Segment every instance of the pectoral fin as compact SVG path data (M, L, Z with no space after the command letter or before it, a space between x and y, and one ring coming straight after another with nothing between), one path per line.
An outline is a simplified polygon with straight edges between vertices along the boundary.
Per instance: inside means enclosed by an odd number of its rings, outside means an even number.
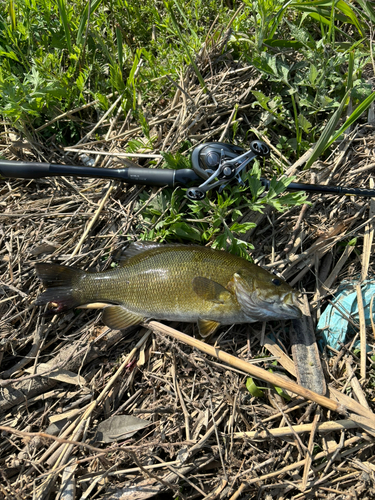
M143 317L136 314L130 312L120 305L114 306L109 306L105 308L103 313L102 320L107 327L114 329L123 329L128 327L134 325L141 323L144 319Z
M198 322L199 334L200 334L202 338L206 338L214 333L216 330L220 325L221 324L215 321L199 319Z
M231 293L218 283L210 279L203 277L195 277L192 283L194 292L202 299L204 300L222 304L230 297Z

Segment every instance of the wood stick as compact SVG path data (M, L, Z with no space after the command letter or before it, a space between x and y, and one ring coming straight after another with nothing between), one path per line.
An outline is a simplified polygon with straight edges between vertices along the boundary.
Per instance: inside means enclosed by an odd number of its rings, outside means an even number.
M361 379L364 381L366 378L366 329L364 308L363 303L362 292L360 282L356 286L357 300L359 320L360 330L360 348L361 352L360 365L360 369Z
M362 264L361 279L361 283L367 278L371 255L371 249L374 236L374 223L373 218L375 214L375 199L371 198L370 202L369 213L369 221L365 228L365 231L363 243ZM370 188L373 189L374 185L374 179L370 177Z
M317 301L318 295L324 295L325 292L329 290L338 276L342 268L350 256L355 247L353 246L346 246L344 251L334 268L323 284L319 288L319 289L315 294L313 298L313 302Z
M239 432L233 433L233 437L239 439L239 438L258 439L267 439L273 437L284 437L292 434L292 430L287 426L260 431ZM360 424L348 419L343 420L331 421L318 424L316 431L316 433L337 431L342 430L355 428L360 426ZM303 424L292 426L295 433L300 434L311 431L313 427L313 422L308 424Z
M175 391L179 398L183 413L184 413L185 423L186 440L190 442L190 416L188 411L184 400L182 394L178 381L176 377L176 360L174 355L173 357L172 372L173 382L174 380Z
M347 358L345 364L348 376L352 390L358 400L359 403L364 407L370 409L366 397L360 384L357 378L351 365L352 361L353 361L351 356L348 360Z
M304 469L301 489L303 492L306 488L307 483L311 465L313 458L314 438L320 416L320 410L314 416L313 422L308 445L308 451L306 456Z
M301 396L329 409L344 414L348 411L352 411L361 415L367 417L367 423L371 422L371 425L375 431L375 415L370 411L364 408L360 405L351 405L351 400L347 400L347 404L345 406L333 400L302 387L296 383L283 378L258 367L196 339L165 325L155 321L151 321L145 325L153 331L168 335L181 341L186 344L196 348L222 361L238 368L262 380L283 388Z
M222 142L232 122L232 120L236 112L236 106L234 106L234 107L229 118L223 131L221 134L220 139L219 137L219 142Z
M296 372L294 363L292 361L281 349L274 341L271 341L267 336L265 345L272 354L278 358L278 361L291 375L296 376ZM358 407L356 413L360 414L363 409L363 406L355 400L351 398L346 394L339 391L339 390L332 387L328 386L326 395L329 399L333 399L340 403L345 407L349 405L351 409Z
M291 329L290 336L291 341L293 358L297 374L297 380L300 385L324 396L327 390L325 379L321 363L310 312L309 303L305 294L303 300L301 309L303 314L301 318L292 321L293 328Z

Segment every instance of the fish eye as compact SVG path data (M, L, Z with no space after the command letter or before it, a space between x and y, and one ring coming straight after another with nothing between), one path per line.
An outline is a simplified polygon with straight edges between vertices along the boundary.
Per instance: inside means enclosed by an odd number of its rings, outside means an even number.
M276 286L280 286L281 284L281 280L277 278L273 278L275 279L272 279L272 283Z

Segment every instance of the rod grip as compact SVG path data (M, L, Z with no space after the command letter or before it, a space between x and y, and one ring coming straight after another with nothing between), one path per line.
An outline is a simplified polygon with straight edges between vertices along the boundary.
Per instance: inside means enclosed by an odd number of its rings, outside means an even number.
M0 160L0 177L34 179L53 176L74 176L100 178L115 179L132 184L163 187L161 186L168 186L173 187L177 185L187 186L201 179L192 169L183 169L179 170L167 169L156 169L137 167L130 167L118 169L99 168L91 167L65 165L31 162L24 162L5 160Z
M124 170L124 174L121 179L128 183L152 186L158 186L160 187L165 186L174 187L178 185L187 186L202 179L191 169L182 169L178 170L168 169L156 169L136 167L129 167Z
M152 186L159 186L157 187L168 186L173 187L175 184L175 171L166 169L156 169L137 167L128 167L125 169L123 169L123 173L122 180L131 184L143 185Z

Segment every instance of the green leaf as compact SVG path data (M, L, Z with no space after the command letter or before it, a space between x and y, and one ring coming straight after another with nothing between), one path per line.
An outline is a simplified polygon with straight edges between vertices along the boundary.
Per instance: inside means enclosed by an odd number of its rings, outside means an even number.
M353 246L355 247L357 243L357 239L356 237L352 239L347 243L347 246Z
M273 47L293 49L297 50L302 48L304 45L300 42L296 40L269 39L265 39L263 44Z
M142 112L142 111L139 110L138 112L138 116L142 129L143 133L148 140L150 140L150 128L146 118Z
M319 139L316 144L312 154L306 164L304 170L308 169L316 160L329 146L333 141L330 142L330 139L334 133L334 131L340 119L347 102L349 95L349 90L345 95L340 104L340 105L331 118L324 129Z
M360 116L364 113L375 99L375 91L369 96L360 104L358 106L335 134L332 137L328 142L326 148L328 148L332 143L338 139L345 130L358 120Z
M18 62L20 62L19 58L17 56L13 50L5 51L0 47L0 57L6 57L10 59L14 60Z
M184 222L176 222L178 223L171 224L169 227L170 231L174 232L177 236L182 238L199 242L201 241L201 236L199 231L192 226L191 226Z
M357 0L358 4L362 7L363 10L367 15L373 24L374 22L375 24L375 11L372 6L372 3L367 0Z
M352 89L353 85L354 62L354 51L350 51L349 53L348 72L348 76L347 80L346 91L348 91Z
M258 198L264 193L265 189L260 180L261 171L260 170L259 163L255 160L252 170L246 174L245 178L250 188L251 193L253 202Z
M191 54L190 50L182 34L177 21L174 13L172 9L173 0L168 1L164 0L164 3L171 17L172 22L175 28L177 34L180 40L188 58L192 66L202 88L204 92L208 92L207 86L201 73L194 59Z
M254 397L264 397L264 394L262 390L258 388L253 379L254 378L248 377L246 381L246 388L250 394Z
M166 152L161 152L162 157L163 156L165 163L163 166L164 168L177 169L190 168L191 166L190 159L178 152L173 155L173 154Z
M312 125L310 121L306 119L304 115L300 114L298 117L298 122L299 126L303 129L303 131L307 134L311 131Z
M276 196L284 192L287 188L289 184L295 180L295 177L284 177L278 180L274 175L270 183L269 192L269 196L272 197Z
M69 53L72 53L72 48L70 30L68 18L68 15L65 3L65 0L57 0L57 1L60 17L63 27L65 35L65 39L66 43Z
M362 80L356 80L353 84L353 88L351 94L352 99L355 100L362 102L370 96L372 92L372 85L369 83L365 82Z
M273 386L278 395L283 398L287 401L290 401L291 399L291 398L283 389L279 387L274 385L275 386Z
M82 13L78 30L76 40L76 42L78 46L82 45L83 41L83 35L86 30L86 25L90 22L89 15L90 13L90 17L97 9L100 5L102 1L103 0L92 0L90 3L90 0L88 1Z
M308 195L304 192L292 192L284 195L279 198L278 201L279 202L282 209L281 211L285 210L288 207L298 206L304 204L311 204L306 200L308 199Z
M235 222L230 228L231 231L235 233L239 233L243 234L245 233L256 226L256 224L252 222L243 223L239 223Z
M252 91L252 93L257 100L256 102L264 109L268 111L269 111L268 102L270 101L270 97L266 96L263 92L259 91Z
M347 2L343 0L339 0L335 5L337 9L341 10L341 11L351 22L357 29L361 36L365 36L362 30L362 26L355 13L351 7Z
M275 385L273 385L274 388L278 395L283 398L287 401L290 401L291 399L291 397L281 388ZM274 372L271 367L267 370L271 373L275 373Z
M121 30L119 25L116 25L116 38L118 54L118 63L120 68L124 67L123 66L123 42Z
M222 234L215 238L215 239L212 245L212 248L217 249L222 249L227 250L228 247L227 236L226 234Z
M17 26L15 12L14 6L14 2L13 0L9 0L9 4L8 8L9 14L11 21L11 27L13 31L15 31Z
M317 79L318 75L318 71L317 67L313 64L311 64L308 75L309 80L312 85L314 85Z

